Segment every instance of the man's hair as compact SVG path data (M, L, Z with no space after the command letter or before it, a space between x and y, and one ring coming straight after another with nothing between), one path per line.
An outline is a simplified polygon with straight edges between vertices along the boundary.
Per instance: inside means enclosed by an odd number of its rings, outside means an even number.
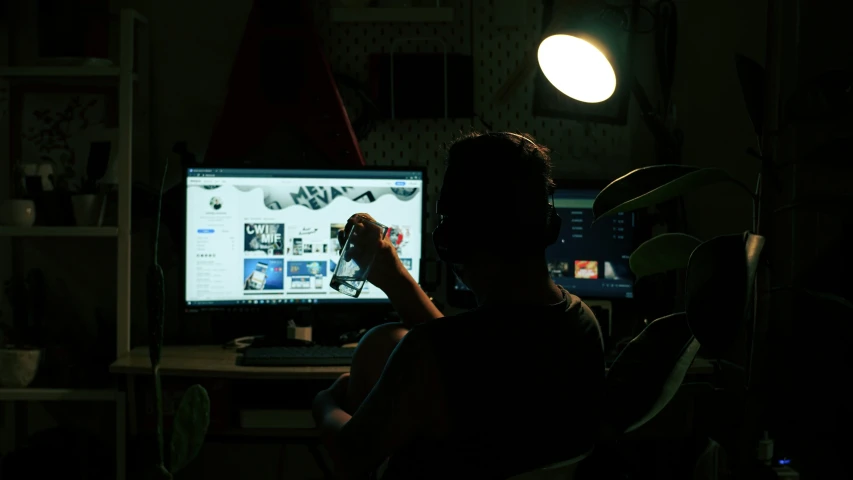
M551 175L551 162L548 148L535 142L531 136L524 134L494 133L475 133L465 134L449 146L446 161L447 172L457 181L478 185L479 195L488 196L497 194L506 196L520 207L525 209L538 205L546 206L555 185Z

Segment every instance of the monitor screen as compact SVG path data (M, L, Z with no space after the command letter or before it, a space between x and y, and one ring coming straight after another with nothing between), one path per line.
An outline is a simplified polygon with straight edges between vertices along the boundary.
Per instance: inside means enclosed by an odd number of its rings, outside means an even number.
M593 225L592 205L600 189L571 189L561 188L554 191L554 204L562 220L562 227L557 242L546 249L546 258L552 277L556 283L582 298L603 299L633 298L633 278L629 265L629 258L635 247L635 235L636 221L634 213L621 213L601 220ZM462 293L469 289L457 279L452 285L453 292L449 295L459 298ZM470 305L470 301L459 301Z
M339 293L328 286L341 252L337 234L352 214L364 212L391 228L391 239L401 260L416 280L420 275L424 205L424 172L416 170L375 170L199 169L193 168L186 171L186 216L185 303L190 307L301 303L388 302L382 291L367 284L357 299Z

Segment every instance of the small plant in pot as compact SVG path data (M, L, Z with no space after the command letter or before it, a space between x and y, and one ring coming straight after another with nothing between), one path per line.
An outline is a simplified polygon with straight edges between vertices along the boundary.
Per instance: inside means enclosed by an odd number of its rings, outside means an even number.
M0 224L18 227L29 227L34 225L36 218L36 206L29 193L29 184L34 183L24 170L17 164L14 170L14 179L12 186L11 198L2 202L0 206ZM36 177L40 181L41 177Z
M11 306L11 325L0 321L0 333L2 337L0 344L0 387L9 388L23 388L29 386L35 378L42 359L41 336L43 332L44 305L43 292L46 287L43 271L35 269L28 273L26 277L18 274L6 282L4 291Z
M77 226L98 226L102 225L106 202L105 203L106 196L98 181L105 175L107 165L100 162L94 162L91 158L86 167L86 171L78 186L76 193L72 195L71 199L74 216Z

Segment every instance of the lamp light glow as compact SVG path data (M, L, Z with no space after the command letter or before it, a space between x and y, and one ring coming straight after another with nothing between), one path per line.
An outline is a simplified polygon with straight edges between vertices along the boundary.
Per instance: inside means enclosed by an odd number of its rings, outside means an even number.
M594 45L583 39L571 35L560 34L547 37L541 43L538 49L538 62L543 74L552 85L564 94L578 101L586 103L600 103L610 98L616 90L616 75L613 67L605 55Z

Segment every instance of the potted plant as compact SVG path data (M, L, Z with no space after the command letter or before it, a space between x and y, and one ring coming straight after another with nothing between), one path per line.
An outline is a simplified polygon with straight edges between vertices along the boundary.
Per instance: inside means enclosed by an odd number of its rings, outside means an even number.
M13 173L13 177L11 197L3 202L0 208L0 223L11 226L22 227L29 227L35 224L36 217L36 205L29 194L30 186L36 184L40 187L40 177L31 177L29 173L19 166L16 166ZM38 182L32 181L37 178Z
M105 206L105 195L102 191L98 183L99 177L93 177L91 171L90 164L76 191L71 197L72 209L75 221L77 226L100 226L103 221Z
M638 280L672 271L685 271L686 321L695 337L701 344L703 356L719 359L736 350L745 361L741 365L720 361L737 380L734 388L724 389L735 408L721 417L734 423L712 434L731 456L734 469L742 473L755 463L755 448L767 423L761 416L765 406L761 392L767 375L762 357L767 355L765 336L771 322L768 300L777 292L793 293L853 313L853 303L849 294L823 291L819 286L801 281L779 279L762 256L767 228L774 215L804 209L846 215L853 209L853 197L820 192L786 198L779 187L781 163L772 154L768 139L779 133L768 130L765 121L764 68L751 60L738 54L736 65L747 110L758 140L747 152L760 163L761 169L754 186L742 184L720 168L679 165L657 165L636 169L610 183L595 199L593 207L595 221L622 212L630 212L652 207L710 185L728 183L739 186L753 214L752 227L749 231L702 240L680 232L669 232L654 237L639 246L630 258L630 266ZM852 72L846 72L840 82L834 77L829 81L822 76L817 81L801 86L788 103L782 128L794 126L799 122L821 122L853 118ZM793 163L827 167L850 161L851 136L832 137L811 154L797 159ZM744 330L747 338L745 348L736 342ZM815 99L809 107L803 107L804 99Z
M42 164L49 164L53 172L51 181L52 189L30 193L37 205L40 216L39 224L48 225L71 225L75 221L69 198L74 189L78 173L78 157L73 146L74 137L90 128L90 110L98 104L100 98L74 95L64 106L56 108L41 108L30 112L36 123L25 130L22 134L22 140L30 143L39 155L38 162ZM27 162L32 162L36 159L21 159Z
M153 473L156 478L170 479L196 457L201 449L208 429L210 416L210 398L205 388L197 384L193 385L184 393L173 421L168 456L166 455L163 422L163 395L159 368L164 338L164 321L166 309L165 296L165 278L163 270L158 261L159 248L159 236L161 220L163 194L168 162L160 185L154 240L153 261L147 273L147 293L149 338L149 352L155 396L157 449Z
M46 287L43 271L36 269L29 271L26 277L17 274L5 283L5 293L11 306L11 325L0 323L0 331L2 338L0 345L0 387L11 388L23 388L29 386L35 378L42 359L42 343L44 312L43 294Z

